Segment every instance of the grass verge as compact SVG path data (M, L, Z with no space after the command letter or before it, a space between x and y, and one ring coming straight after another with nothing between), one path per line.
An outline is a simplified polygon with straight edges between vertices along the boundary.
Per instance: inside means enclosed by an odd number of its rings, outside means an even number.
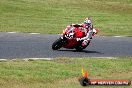
M98 27L100 30L100 35L119 35L132 36L132 25L132 9L132 0L71 0L23 0L0 0L0 32L8 32L12 31L19 32L29 32L27 33L33 32L51 34L55 34L62 33L62 30L68 25L72 23L79 23L83 22L84 18L88 16L90 16L93 20L94 27Z
M81 88L81 86L78 81L78 79L81 75L81 69L83 65L86 72L87 71L89 72L89 76L90 78L109 79L127 79L132 80L132 58L126 57L123 58L114 59L98 58L75 58L77 59L69 58L59 58L52 60L48 61L44 60L30 61L20 61L22 60L12 61L0 62L0 87L3 88ZM117 86L110 86L107 88L117 88ZM104 86L96 86L96 88L104 88ZM131 88L132 86L130 87L129 86L125 87L124 86L119 88ZM93 88L93 86L92 86L88 88Z

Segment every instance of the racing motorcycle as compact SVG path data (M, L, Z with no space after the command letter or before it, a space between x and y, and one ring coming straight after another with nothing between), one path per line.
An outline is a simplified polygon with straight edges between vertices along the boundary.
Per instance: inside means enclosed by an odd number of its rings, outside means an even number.
M71 26L64 29L63 32L62 36L58 39L52 44L52 48L53 50L57 50L61 48L74 49L76 49L76 51L81 51L87 47L90 43L90 40L87 45L87 46L84 47L81 45L83 41L77 41L76 37L77 38L81 38L84 37L84 34L80 29L81 26L77 24L73 25L75 26ZM96 29L93 29L93 36L95 36L98 32L99 31L98 28L94 28Z

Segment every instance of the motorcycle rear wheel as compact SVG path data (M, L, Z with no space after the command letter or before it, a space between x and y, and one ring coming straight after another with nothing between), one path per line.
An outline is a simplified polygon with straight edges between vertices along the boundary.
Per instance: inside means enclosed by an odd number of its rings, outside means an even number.
M62 46L62 39L61 38L57 39L52 45L52 49L54 50L57 50L61 48Z
M75 48L77 52L80 52L84 49L83 48L82 46L79 46L75 47Z
M77 52L80 52L87 47L90 43L90 40L87 45L83 47L81 44L82 44L82 42L78 43L80 44L75 47L75 48Z

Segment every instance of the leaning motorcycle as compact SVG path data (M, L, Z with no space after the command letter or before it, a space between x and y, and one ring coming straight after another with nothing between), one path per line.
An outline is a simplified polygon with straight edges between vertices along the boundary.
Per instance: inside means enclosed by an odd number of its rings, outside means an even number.
M62 36L58 39L52 44L52 48L53 50L57 50L61 48L74 49L76 49L76 51L81 51L87 47L90 43L90 40L87 45L87 46L84 47L81 45L83 41L77 41L76 37L77 38L81 38L84 37L84 34L80 29L81 26L77 24L78 25L71 26L64 29L63 32ZM98 28L94 28L96 29L93 29L93 36L95 36L98 32L99 31Z

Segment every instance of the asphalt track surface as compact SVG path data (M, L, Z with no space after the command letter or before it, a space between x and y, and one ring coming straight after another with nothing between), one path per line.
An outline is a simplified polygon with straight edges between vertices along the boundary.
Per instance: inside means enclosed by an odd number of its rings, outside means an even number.
M73 49L65 49L63 48L59 50L54 51L51 47L53 42L58 38L61 36L59 35L42 34L38 34L16 33L0 33L0 59L5 59L30 58L47 58L64 57L113 57L128 56L132 56L132 37L108 37L100 36L94 37L90 44L86 49L81 52L77 52Z

